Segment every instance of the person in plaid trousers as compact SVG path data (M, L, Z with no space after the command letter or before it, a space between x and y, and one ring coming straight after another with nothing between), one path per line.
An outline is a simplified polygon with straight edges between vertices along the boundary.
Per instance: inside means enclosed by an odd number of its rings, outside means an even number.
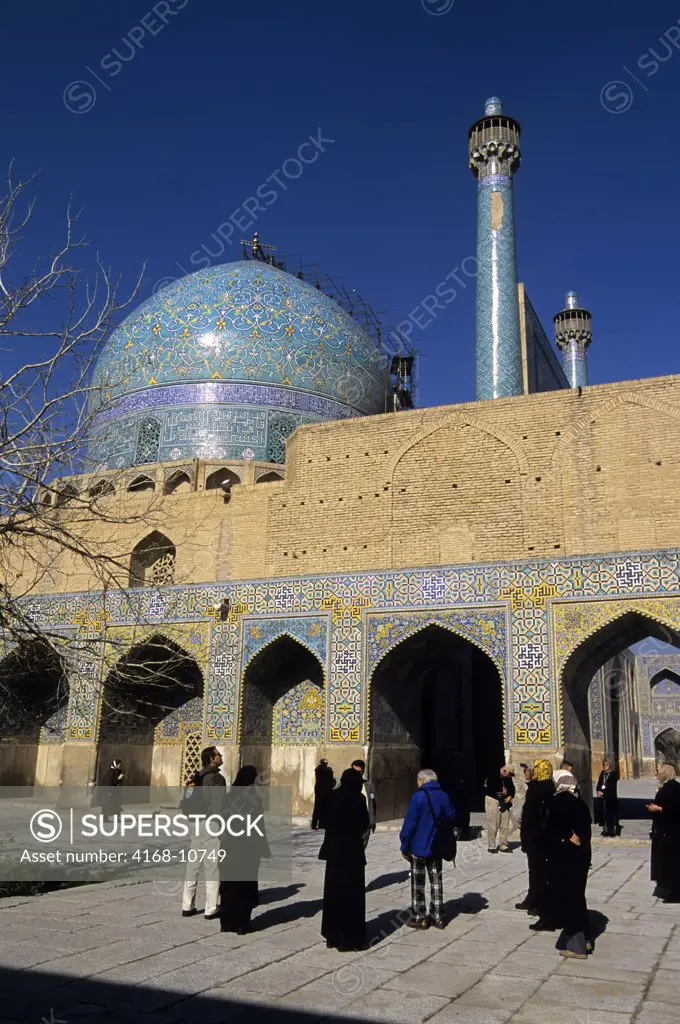
M411 865L411 918L405 922L410 927L425 929L432 925L440 929L446 926L443 911L442 860L431 855L436 831L435 820L455 820L455 811L448 796L440 787L436 772L430 769L422 769L417 776L418 788L410 800L400 834L401 854ZM426 900L426 873L429 879L430 889L429 914Z

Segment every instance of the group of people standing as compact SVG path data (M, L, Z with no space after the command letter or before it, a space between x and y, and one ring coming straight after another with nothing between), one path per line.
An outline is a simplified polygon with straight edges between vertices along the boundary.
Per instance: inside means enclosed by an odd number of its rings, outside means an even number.
M524 764L520 786L514 782L514 767L507 765L486 782L486 804L489 853L508 851L512 816L521 808L520 838L528 864L528 892L515 907L536 919L529 927L535 931L562 931L556 946L564 957L586 958L594 949L586 899L586 885L591 862L591 815L579 791L572 765L565 760L556 772L548 760L538 759L531 768ZM365 869L367 844L376 827L377 805L374 787L364 776L366 763L356 759L342 774L338 785L325 758L317 767L312 828L325 831L318 858L325 862L321 932L328 947L342 951L359 950L366 947ZM442 835L452 835L457 813L433 770L423 769L417 775L417 788L410 801L400 833L400 853L410 864L411 906L405 924L416 929L445 928L442 864ZM222 930L245 934L258 901L257 874L260 860L269 855L266 839L253 837L253 842L227 850L227 871L203 862L206 873L206 918L219 918ZM668 902L680 902L680 781L672 764L658 764L659 791L647 808L652 817L652 878L657 884L656 894ZM228 794L224 795L225 779L221 774L222 756L215 747L202 751L203 766L194 783L197 788L221 787L222 814L234 803L242 811L244 797L252 811L261 810L254 766L241 767ZM616 774L606 760L596 788L606 835L617 834ZM188 872L184 888L182 914L194 915L199 863ZM205 834L192 840L203 847L222 842Z
M529 927L536 931L553 931L562 928L557 948L564 957L586 958L593 950L593 937L590 931L586 895L587 878L591 864L591 817L587 806L581 798L572 765L565 761L555 773L549 761L538 759L531 770L525 767L527 786L521 822L521 843L528 860L529 885L527 896L515 907L538 919ZM675 765L659 762L656 774L661 785L653 801L646 806L653 819L650 834L652 843L651 878L656 884L655 894L667 902L680 902L680 782ZM596 786L594 806L596 823L602 825L602 836L615 837L621 833L618 817L617 774L609 760L605 758Z
M565 761L556 773L548 760L537 759L531 769L524 767L527 786L521 822L521 844L528 861L529 886L527 896L515 907L538 919L529 927L535 931L553 931L563 929L557 944L558 951L565 957L584 958L593 951L593 940L590 932L586 896L586 884L591 862L591 817L587 806L581 798L571 764Z
M375 796L372 785L363 778L364 761L355 761L341 776L339 787L329 790L324 799L322 812L312 822L326 831L318 858L326 862L321 933L328 946L344 953L366 948L365 875L366 858L365 851L371 831L375 829ZM411 912L404 923L421 931L431 926L445 928L443 904L442 859L436 846L440 827L454 826L455 812L448 796L440 786L435 771L424 769L417 774L417 789L410 801L400 834L401 855L410 863L411 889ZM430 899L426 895L426 877L430 886Z

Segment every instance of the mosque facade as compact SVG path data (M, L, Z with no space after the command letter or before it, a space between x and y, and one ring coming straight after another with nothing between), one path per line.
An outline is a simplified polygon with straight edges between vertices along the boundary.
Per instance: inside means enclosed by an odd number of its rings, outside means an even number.
M680 655L658 644L642 655L635 646L647 638L680 648L680 532L674 498L680 479L680 376L588 386L587 351L592 339L590 314L570 291L555 321L556 354L517 274L512 179L520 164L520 127L493 97L469 132L470 165L478 184L476 401L452 406L412 409L396 402L388 359L354 318L321 291L263 259L214 266L183 278L151 297L113 332L94 372L89 454L83 474L51 484L42 499L67 521L80 494L116 512L115 537L102 516L89 527L101 546L126 552L125 579L103 591L93 571L66 550L56 553L26 605L35 628L63 638L64 650L36 667L7 645L0 673L26 712L0 725L1 784L88 784L97 780L114 755L125 761L129 785L179 785L194 769L202 745L217 744L230 771L250 762L270 781L293 786L296 812L307 813L313 796L314 766L323 755L339 770L362 755L377 787L381 818L400 814L420 766L436 767L446 785L478 794L485 774L504 760L570 756L585 781L605 752L618 759L623 775L651 773L657 750L675 750L680 728Z

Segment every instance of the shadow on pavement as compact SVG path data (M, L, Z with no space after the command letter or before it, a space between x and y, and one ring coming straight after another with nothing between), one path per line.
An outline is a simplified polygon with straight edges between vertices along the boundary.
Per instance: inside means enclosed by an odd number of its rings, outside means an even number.
M384 912L372 921L367 922L367 941L371 948L398 930L403 926L406 920L411 918L412 914L410 908L404 908L400 910L389 910Z
M259 906L271 903L280 902L297 895L300 890L305 887L303 882L277 888L267 889L260 892L259 897Z
M368 884L365 892L369 892L387 887L391 885L401 883L405 881L409 878L410 874L409 869L382 875L377 877Z
M453 918L461 914L477 914L489 907L488 900L482 894L475 892L469 892L458 898L447 902L444 906L445 915L449 918Z
M321 898L314 900L305 900L267 911L254 917L252 921L252 932L258 932L272 926L291 922L312 917L322 910L323 902Z
M77 1021L86 1024L219 1024L250 1020L263 1024L308 1024L319 1020L321 1007L309 1013L299 1010L241 1001L236 998L212 998L207 995L168 990L158 986L158 978L148 988L144 984L130 985L99 981L95 978L75 979L71 975L47 974L39 969L9 970L0 968L0 995L3 1021L36 1023L42 1021L52 1024ZM323 1012L324 1020L331 1022L342 1018ZM200 964L196 964L196 984L201 987ZM367 1018L352 1016L356 1024L367 1024ZM225 965L230 954L225 949ZM263 1004L268 997L262 993ZM228 982L224 982L226 994Z

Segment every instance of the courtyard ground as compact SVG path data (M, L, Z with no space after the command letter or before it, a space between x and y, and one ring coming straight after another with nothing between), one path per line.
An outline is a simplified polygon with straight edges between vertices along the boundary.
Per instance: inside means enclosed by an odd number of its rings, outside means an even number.
M250 936L221 935L218 922L181 918L177 883L104 884L0 902L0 1019L4 1022L167 1024L206 1024L243 1019L281 1023L343 1019L450 1024L669 1024L680 1019L680 906L664 905L651 896L648 844L640 837L596 843L588 896L599 930L595 954L586 961L564 961L554 949L556 935L530 933L528 917L512 907L525 893L526 860L522 854L489 856L483 839L461 845L457 867L445 867L445 900L451 920L446 930L415 933L401 924L409 900L408 873L394 831L378 831L368 846L367 903L371 950L357 955L328 951L319 934L324 865L317 860L320 834L296 828L294 882L265 888Z

